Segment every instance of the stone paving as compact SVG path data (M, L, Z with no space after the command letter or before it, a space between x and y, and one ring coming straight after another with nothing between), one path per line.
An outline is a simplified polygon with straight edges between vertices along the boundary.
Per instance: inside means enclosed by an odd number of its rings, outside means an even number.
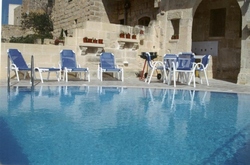
M161 81L157 80L156 78L152 80L150 84L148 84L138 78L125 78L124 82L121 81L113 78L105 78L102 82L98 79L94 77L92 77L90 82L81 80L72 80L72 79L67 82L61 81L59 82L55 80L44 81L44 83L41 83L41 82L37 80L34 82L34 86L121 86L126 87L147 88L159 88L174 89L174 88L173 84L169 85L166 84ZM245 93L250 94L250 86L248 85L239 85L231 82L213 79L209 80L210 85L208 86L205 84L200 84L198 80L196 82L196 88L194 88L192 83L189 87L187 84L177 84L176 89L198 90L215 91L222 92L241 93ZM31 86L31 84L29 80L22 80L19 82L13 79L11 79L11 86ZM3 81L0 81L0 86L7 86L7 80L5 81L1 80Z

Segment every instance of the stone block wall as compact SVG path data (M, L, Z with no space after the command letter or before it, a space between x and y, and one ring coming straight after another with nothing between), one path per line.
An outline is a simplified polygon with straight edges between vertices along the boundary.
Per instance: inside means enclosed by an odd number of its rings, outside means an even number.
M28 34L34 34L32 33L34 32L29 29L22 29L22 27L18 25L2 25L2 42L9 42L10 38L13 37L17 37L26 36Z
M52 5L48 3L48 0L22 0L22 11L23 13L36 12L45 12L48 8L47 9L48 5Z
M103 22L108 22L108 20L106 12L105 12L103 4L101 0L91 0L73 1L67 2L69 1L61 0L56 0L55 3L52 14L52 19L54 23L54 36L55 36L59 37L62 29L68 33L68 36L72 35L73 32L72 29L77 28L83 28L84 22L88 21Z
M113 1L105 0L103 1L110 23L113 23L120 24L120 20L124 20L125 18L125 14L127 11L127 18L126 25L128 25L133 26L138 25L138 20L143 17L148 17L152 20L156 20L156 16L159 12L159 7L155 8L154 5L155 0L139 0L141 1L135 0L130 0L129 7L125 8L125 6L124 1Z
M14 9L14 18L15 16L14 21L14 25L21 25L22 10L22 6L20 6Z

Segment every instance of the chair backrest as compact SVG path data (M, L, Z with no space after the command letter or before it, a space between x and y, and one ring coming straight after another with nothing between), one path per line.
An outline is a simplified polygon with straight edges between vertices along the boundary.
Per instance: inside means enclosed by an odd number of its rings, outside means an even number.
M18 67L20 69L25 69L29 68L22 55L20 51L16 49L9 49L8 48L7 53L13 64L17 65L15 66Z
M72 50L67 50L65 49L60 52L61 64L61 68L64 69L65 67L68 68L77 68L76 58L75 56L75 52Z
M101 68L110 69L116 68L115 67L115 59L113 54L108 52L105 52L101 54L100 57L100 64Z
M145 52L147 62L149 67L152 68L153 68L151 56L149 52Z
M193 63L195 62L194 53L184 52L186 53L179 53L178 55L177 70L191 70L193 67Z
M204 67L203 66L205 67L200 69L206 69L209 63L209 60L211 55L204 55L201 61L201 63L204 65L200 67Z
M164 64L166 69L171 70L173 69L173 63L176 64L177 62L178 56L175 54L165 54L163 58L163 62Z

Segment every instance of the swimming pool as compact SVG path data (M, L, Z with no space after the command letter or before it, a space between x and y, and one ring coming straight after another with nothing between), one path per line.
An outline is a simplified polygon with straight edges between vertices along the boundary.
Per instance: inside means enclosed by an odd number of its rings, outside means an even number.
M157 165L161 164L180 165L190 164L194 165L215 164L243 164L250 161L250 95L244 94L222 93L188 90L154 89L140 88L104 87L90 87L86 86L64 87L37 87L33 90L26 87L12 87L9 92L6 88L0 88L0 164L29 164L33 165L50 164L56 165L71 164L96 164L121 165L119 164Z

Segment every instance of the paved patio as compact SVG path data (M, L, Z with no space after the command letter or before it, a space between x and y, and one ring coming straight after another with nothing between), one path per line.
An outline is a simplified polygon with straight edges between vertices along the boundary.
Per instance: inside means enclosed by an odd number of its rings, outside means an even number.
M118 86L129 87L150 88L159 88L174 89L174 88L173 84L169 85L165 84L158 80L156 78L152 80L150 84L148 84L138 78L125 78L124 82L109 77L104 78L104 81L101 82L100 80L95 77L91 77L91 82L79 80L70 80L67 82L61 81L59 82L55 80L44 81L44 83L39 82L41 81L36 80L34 83L35 86L84 86L82 85L91 86ZM209 81L210 85L208 86L205 84L200 84L198 79L196 82L196 88L194 88L192 83L189 87L187 84L177 84L176 90L177 89L199 90L216 91L220 92L245 93L250 94L250 86L248 85L240 85L230 82L221 80L211 79ZM11 86L31 86L30 81L28 80L22 80L19 82L13 79L11 79ZM0 86L7 86L7 80L3 80L1 81L0 82Z

